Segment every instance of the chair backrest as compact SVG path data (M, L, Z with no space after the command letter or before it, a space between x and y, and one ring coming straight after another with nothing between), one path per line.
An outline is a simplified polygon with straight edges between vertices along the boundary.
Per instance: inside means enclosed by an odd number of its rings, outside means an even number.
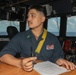
M7 28L7 32L10 40L11 39L14 37L12 36L15 36L18 32L18 31L16 27L12 26L8 26Z

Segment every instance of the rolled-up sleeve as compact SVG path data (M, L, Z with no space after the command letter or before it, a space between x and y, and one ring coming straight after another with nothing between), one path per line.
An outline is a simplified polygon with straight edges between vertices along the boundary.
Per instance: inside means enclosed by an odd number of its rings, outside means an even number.
M20 53L20 48L19 44L20 46L19 41L20 40L18 36L20 35L18 35L16 36L10 41L8 43L1 51L0 53L0 57L4 55L5 54L10 54L14 56L17 54L15 53Z

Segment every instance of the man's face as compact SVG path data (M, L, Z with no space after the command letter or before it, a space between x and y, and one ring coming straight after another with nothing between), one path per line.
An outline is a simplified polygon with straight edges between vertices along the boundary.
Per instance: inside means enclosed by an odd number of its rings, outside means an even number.
M36 9L32 9L30 10L29 10L28 14L28 18L27 19L29 28L35 28L40 26L43 25L44 20L45 22L45 16L44 18L43 14L38 11L34 10Z

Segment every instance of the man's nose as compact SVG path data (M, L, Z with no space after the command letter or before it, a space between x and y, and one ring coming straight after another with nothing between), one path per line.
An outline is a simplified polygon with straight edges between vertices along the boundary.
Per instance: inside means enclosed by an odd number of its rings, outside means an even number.
M27 20L30 21L31 19L31 17L28 17Z

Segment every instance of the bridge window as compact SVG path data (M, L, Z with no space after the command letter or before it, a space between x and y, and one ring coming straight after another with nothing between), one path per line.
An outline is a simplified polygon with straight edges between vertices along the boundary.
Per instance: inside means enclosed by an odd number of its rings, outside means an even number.
M76 36L76 16L71 16L67 18L67 25L66 36Z
M18 30L19 32L20 30L20 26L18 21L13 21L1 20L0 23L0 35L7 35L7 27L10 26L15 26Z
M52 33L56 35L57 36L59 36L60 24L60 17L54 17L56 18L52 18L48 19L48 25L47 30Z

